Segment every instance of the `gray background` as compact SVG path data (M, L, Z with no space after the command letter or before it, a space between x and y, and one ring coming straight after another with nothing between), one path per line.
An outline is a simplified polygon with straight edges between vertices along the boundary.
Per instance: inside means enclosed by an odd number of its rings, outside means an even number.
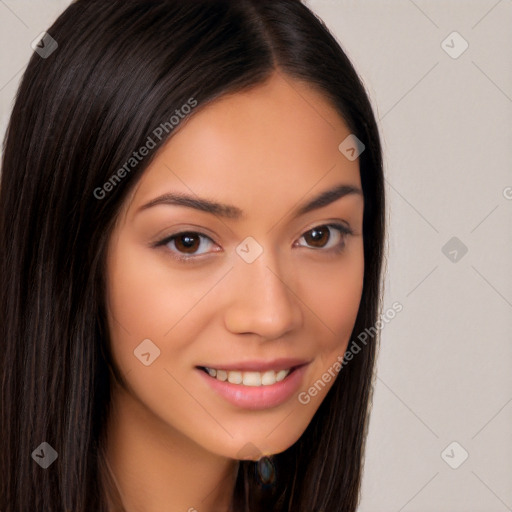
M378 118L384 146L389 233L384 312L397 300L404 308L383 329L364 476L360 512L499 512L512 510L512 235L512 0L449 1L417 0L376 1L310 0L306 3L321 17L337 37L364 80ZM0 134L2 138L21 75L31 54L30 42L49 26L70 1L0 0ZM460 56L465 40L469 46Z

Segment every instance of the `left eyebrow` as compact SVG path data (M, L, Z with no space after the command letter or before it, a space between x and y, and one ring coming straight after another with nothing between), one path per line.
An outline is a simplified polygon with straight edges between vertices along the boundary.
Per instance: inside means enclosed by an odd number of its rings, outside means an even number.
M217 202L213 200L189 195L182 193L167 193L156 198L141 206L137 211L137 213L157 205L171 205L188 207L218 216L234 220L238 220L246 217L244 212L236 206ZM349 195L355 194L363 196L363 192L359 187L349 184L341 184L322 192L306 203L300 205L291 213L297 217L326 206L337 200Z
M299 206L295 213L296 216L300 216L315 210L326 206L337 200L349 195L359 195L363 196L363 192L359 187L348 184L342 184L320 193L307 203Z

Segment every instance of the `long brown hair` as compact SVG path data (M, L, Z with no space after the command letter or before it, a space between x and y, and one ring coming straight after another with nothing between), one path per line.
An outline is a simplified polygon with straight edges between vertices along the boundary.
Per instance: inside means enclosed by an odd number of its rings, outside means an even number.
M107 512L106 478L104 469L105 425L109 414L112 364L105 308L105 248L122 203L157 151L174 134L171 130L155 143L157 147L100 200L95 194L159 125L192 97L198 102L194 112L217 98L264 82L275 70L313 85L330 101L365 148L359 159L364 201L364 287L353 336L376 324L381 302L381 272L385 231L385 206L381 149L377 125L364 86L342 48L320 19L298 0L75 0L47 31L59 46L45 58L34 52L23 76L6 134L0 186L0 489L1 512ZM358 504L377 346L375 339L343 368L303 435L291 448L274 456L275 478L273 486L264 486L257 476L254 462L241 461L233 501L237 511L354 512ZM30 454L45 440L59 453L57 461L46 470L35 463Z

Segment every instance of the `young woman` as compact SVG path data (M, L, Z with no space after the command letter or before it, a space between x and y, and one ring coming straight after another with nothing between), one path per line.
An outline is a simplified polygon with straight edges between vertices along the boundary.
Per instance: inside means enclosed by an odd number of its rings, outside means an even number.
M0 334L1 359L0 510L7 512L307 511L354 512L358 504L376 350L375 338L353 348L349 341L376 323L380 308L385 219L382 159L378 130L364 87L342 49L321 21L297 0L112 0L75 0L56 21L31 59L20 86L6 136L0 186Z

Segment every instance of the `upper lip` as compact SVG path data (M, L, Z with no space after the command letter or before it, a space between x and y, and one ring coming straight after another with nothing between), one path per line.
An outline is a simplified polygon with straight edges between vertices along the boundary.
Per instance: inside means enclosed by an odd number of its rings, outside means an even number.
M276 371L295 367L304 365L310 362L306 360L297 358L279 358L281 359L267 360L258 360L242 361L235 363L223 364L213 364L201 365L199 366L210 368L231 371L239 370L244 371L256 371L261 372L273 370Z

